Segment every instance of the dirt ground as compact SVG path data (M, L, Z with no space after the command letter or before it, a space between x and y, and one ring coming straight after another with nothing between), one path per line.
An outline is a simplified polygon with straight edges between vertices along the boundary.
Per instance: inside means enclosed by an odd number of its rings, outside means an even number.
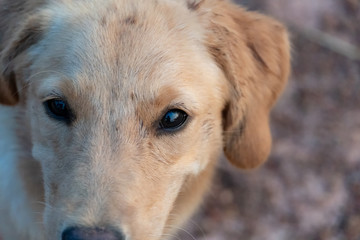
M185 229L181 231L177 239L218 240L360 240L360 56L359 52L360 42L360 0L307 0L299 1L277 0L238 0L250 9L271 15L287 24L291 33L293 46L292 75L287 89L272 114L273 152L268 162L262 167L254 171L240 171L233 168L224 159L220 164L218 174L211 192L202 208Z

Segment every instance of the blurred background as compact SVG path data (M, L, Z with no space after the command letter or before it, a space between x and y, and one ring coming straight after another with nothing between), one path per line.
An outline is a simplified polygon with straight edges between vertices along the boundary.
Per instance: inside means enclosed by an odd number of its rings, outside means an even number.
M360 9L360 0L238 0L237 2L252 10L268 14L288 25L291 36L293 50L292 73L288 86L272 114L273 149L271 157L264 166L254 171L240 171L233 168L224 160L220 163L218 172L212 190L198 213L183 231L178 235L178 239L215 240L360 240L360 234Z

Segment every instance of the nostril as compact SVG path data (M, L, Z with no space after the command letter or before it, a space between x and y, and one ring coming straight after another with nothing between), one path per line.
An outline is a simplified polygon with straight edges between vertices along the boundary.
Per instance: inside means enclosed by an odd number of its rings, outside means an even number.
M104 228L92 228L76 227L72 227L67 229L62 233L62 240L125 240L125 238L123 234L119 232L111 230Z

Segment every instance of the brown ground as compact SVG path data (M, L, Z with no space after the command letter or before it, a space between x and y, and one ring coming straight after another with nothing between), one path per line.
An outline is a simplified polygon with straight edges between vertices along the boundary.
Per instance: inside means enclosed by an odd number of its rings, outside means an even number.
M224 161L220 165L217 177L212 192L198 214L184 231L179 235L178 239L217 240L360 240L360 57L356 61L356 49L347 52L343 43L327 44L328 36L318 39L319 32L309 31L315 29L329 34L331 39L334 37L360 48L360 0L305 0L299 1L277 0L238 0L248 7L274 16L288 25L292 34L293 50L293 72L287 90L272 114L272 125L274 140L273 151L269 161L262 167L253 172L237 171Z

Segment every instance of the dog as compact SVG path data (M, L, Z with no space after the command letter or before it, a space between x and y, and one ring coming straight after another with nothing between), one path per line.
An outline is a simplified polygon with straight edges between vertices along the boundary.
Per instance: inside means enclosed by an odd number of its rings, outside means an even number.
M176 230L191 216L208 190L219 156L223 153L234 166L243 169L255 168L267 160L271 147L271 136L269 128L269 113L286 84L290 69L290 50L287 30L282 24L264 15L249 11L226 0L1 0L0 5L0 234L3 240L145 240L169 240Z

